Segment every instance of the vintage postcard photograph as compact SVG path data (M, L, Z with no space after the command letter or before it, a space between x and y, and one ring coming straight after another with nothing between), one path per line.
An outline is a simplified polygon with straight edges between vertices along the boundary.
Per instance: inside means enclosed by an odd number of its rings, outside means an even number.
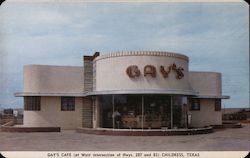
M131 157L144 158L209 158L214 157L237 158L249 157L250 141L249 74L249 3L240 0L214 1L131 0L92 0L5 0L0 6L0 158L17 158L21 157L30 158L83 158L87 157L102 158L110 157L127 158Z

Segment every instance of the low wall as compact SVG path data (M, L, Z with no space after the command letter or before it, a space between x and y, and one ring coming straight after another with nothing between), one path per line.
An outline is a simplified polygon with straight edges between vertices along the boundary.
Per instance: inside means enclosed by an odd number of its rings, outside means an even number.
M213 125L211 126L215 129L219 129L232 128L242 128L242 124L238 122L232 121L225 121L225 123L224 121L222 125Z
M189 129L165 130L143 130L117 129L102 129L84 128L78 128L76 132L88 134L104 135L108 135L127 136L162 136L181 135L186 135L205 134L214 132L212 127L209 127L205 128Z
M13 122L15 121L11 121L1 126L0 130L2 131L0 132L59 132L61 131L60 127L28 127L14 126L15 123Z

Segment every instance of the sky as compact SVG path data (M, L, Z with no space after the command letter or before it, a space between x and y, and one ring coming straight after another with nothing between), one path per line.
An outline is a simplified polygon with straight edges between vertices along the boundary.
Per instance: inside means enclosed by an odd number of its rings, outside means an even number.
M14 97L14 92L21 92L23 89L23 65L32 64L62 65L75 66L82 66L82 55L91 55L97 51L102 53L120 51L140 51L144 50L167 51L179 53L189 56L189 69L193 71L213 71L222 73L222 85L223 95L228 95L232 98L222 101L223 107L229 108L236 107L249 107L249 6L246 2L221 3L144 3L140 2L134 3L112 3L69 1L46 1L40 2L7 0L0 7L0 108L23 108L23 99L18 97Z

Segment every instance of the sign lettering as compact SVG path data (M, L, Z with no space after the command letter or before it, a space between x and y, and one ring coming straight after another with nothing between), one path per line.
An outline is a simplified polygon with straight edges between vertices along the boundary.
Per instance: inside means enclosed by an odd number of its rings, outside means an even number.
M150 75L151 77L155 78L156 76L156 68L154 66L150 65L146 65L144 68L144 76Z
M174 63L165 68L162 64L160 67L160 72L164 78L168 78L169 73L172 71L176 73L176 79L182 79L184 76L184 72L183 74L184 68L180 67L179 67ZM135 78L140 76L141 74L141 72L137 65L132 65L128 67L127 67L126 71L127 75L131 78ZM144 66L144 76L152 76L150 77L155 78L157 73L156 70L155 66L151 65L148 65Z
M128 67L126 71L127 75L131 78L139 77L140 76L140 72L139 68L135 65L132 65Z

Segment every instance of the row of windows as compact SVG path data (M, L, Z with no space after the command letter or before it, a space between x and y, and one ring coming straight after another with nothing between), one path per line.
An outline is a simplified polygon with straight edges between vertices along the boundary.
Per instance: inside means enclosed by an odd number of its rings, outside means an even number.
M196 99L192 98L194 99L190 99L190 110L193 111L199 111L200 109L200 99ZM217 111L221 111L221 99L215 99L214 110Z
M41 97L37 96L35 97L24 97L24 110L31 111L40 111L41 107ZM61 97L61 111L74 111L75 109L75 97ZM190 110L193 111L199 111L200 109L200 99L190 99ZM215 111L221 111L221 101L220 99L216 99L215 102Z
M30 97L24 97L24 110L29 111L40 111L41 109L41 97L37 96L35 96ZM74 111L75 109L75 97L61 97L61 111Z

